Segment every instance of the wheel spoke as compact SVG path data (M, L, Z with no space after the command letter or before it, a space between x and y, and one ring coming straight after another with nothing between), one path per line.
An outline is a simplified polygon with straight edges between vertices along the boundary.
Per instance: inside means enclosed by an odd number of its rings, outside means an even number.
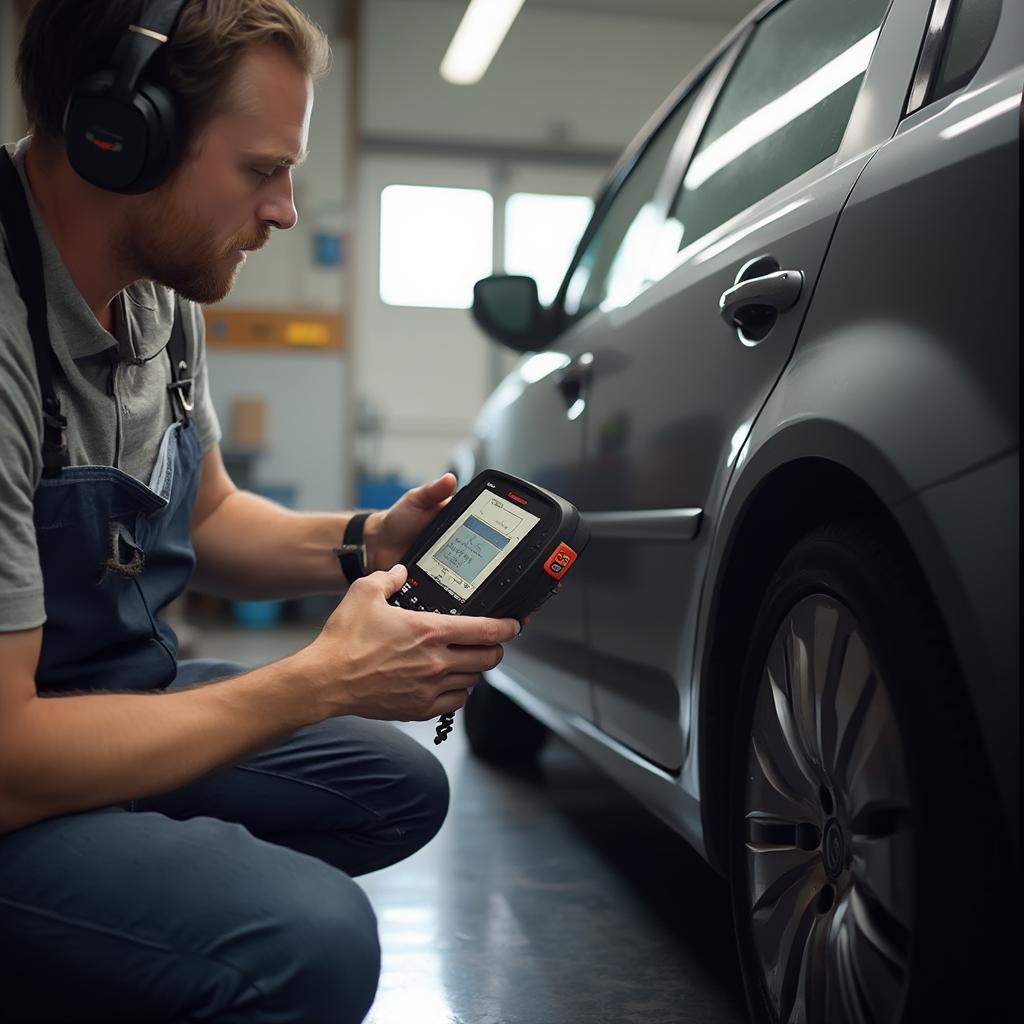
M849 632L839 630L840 616L836 608L826 605L818 605L815 610L814 649L815 679L819 694L817 731L818 747L822 757L821 763L827 773L833 769L838 742L838 726L836 710L836 695L849 639Z
M823 690L818 669L818 611L830 611L809 600L796 607L791 614L786 645L786 657L789 670L791 703L794 721L801 747L807 758L818 770L822 764L819 736L820 706ZM827 646L830 642L827 636L820 638Z
M849 901L853 921L856 926L856 934L868 943L881 959L890 966L889 976L905 974L909 949L909 934L876 902L865 888L856 885L850 890Z
M748 843L748 891L752 898L751 921L752 931L776 1010L787 988L795 990L803 949L810 923L809 913L812 917L824 876L818 856L792 847Z
M837 909L829 932L828 949L830 964L828 994L828 1010L827 1021L848 1021L852 1024L878 1024L872 1019L870 1008L855 969L853 959L849 907L848 901L844 900Z
M832 1020L826 1016L828 973L827 945L833 910L823 914L816 914L805 943L799 979L791 1010L788 1016L789 1024L815 1024L827 1020L832 1024ZM779 1015L781 1020L786 1021L788 1017Z
M851 823L857 822L857 829L889 828L888 818L909 818L909 791L900 739L889 700L883 686L878 685L867 702L857 730L848 729L845 739L849 739L845 789L847 810Z
M898 948L893 930L887 930L887 925L893 923L855 886L849 893L851 948L851 960L863 997L870 1007L872 1020L879 1022L894 1018L898 1012L907 972L907 950Z
M821 879L820 860L816 853L802 850L792 845L747 842L746 847L748 854L748 875L751 911L755 918L766 919L767 913L773 910L785 894L791 890L814 885Z
M904 817L897 818L888 814L884 820L888 822L898 821L903 822L887 835L871 835L856 831L849 837L852 851L851 872L857 887L870 893L875 902L892 920L893 928L908 934L912 923L913 891L910 882L914 872L914 852L913 835ZM906 939L900 944L906 946L910 939Z
M796 768L811 793L817 793L820 782L801 740L793 715L788 684L788 668L781 644L777 641L772 648L766 668L768 686L777 725L776 735L779 740L771 748L777 765L780 761L780 753L785 753Z
M798 989L808 967L807 960L810 951L808 947L815 925L819 895L815 891L810 897L783 937L784 946L780 953L781 974L778 999L779 1019L788 1022L792 1020L797 1004Z
M837 732L837 746L832 763L827 766L833 778L844 790L849 788L849 771L853 748L860 737L863 724L870 704L877 687L876 677L869 653L858 635L854 634L848 640L836 692Z
M747 789L747 804L753 812L774 817L793 824L810 819L815 810L813 802L792 788L775 762L764 741L755 735L752 739L752 755L749 759L749 767Z

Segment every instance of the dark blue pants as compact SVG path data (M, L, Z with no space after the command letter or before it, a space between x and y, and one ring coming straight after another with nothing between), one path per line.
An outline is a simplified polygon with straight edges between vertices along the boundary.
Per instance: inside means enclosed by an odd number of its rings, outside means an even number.
M4 1022L228 1022L246 1024L338 1024L361 1021L373 1001L381 959L375 917L364 893L350 877L394 864L423 846L438 830L448 809L446 774L431 753L388 723L343 717L303 729L275 747L169 794L114 807L50 819L0 837L0 1020ZM206 661L181 663L175 687L243 672L241 666Z

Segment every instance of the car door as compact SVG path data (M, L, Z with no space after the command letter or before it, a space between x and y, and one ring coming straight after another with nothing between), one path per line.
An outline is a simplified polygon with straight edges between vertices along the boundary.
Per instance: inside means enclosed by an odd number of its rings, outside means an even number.
M595 721L603 732L658 766L674 772L683 765L690 733L690 681L698 602L716 505L749 429L788 359L839 213L870 153L842 160L840 150L889 0L785 0L766 11L726 56L709 115L688 152L678 153L680 182L662 209L652 210L645 242L598 271L581 260L571 271L564 289L565 316L579 320L568 333L584 373L578 387L587 425L578 492L593 529L586 581ZM735 319L725 322L721 302Z
M526 356L491 395L476 421L476 466L492 465L548 488L578 505L584 500L580 470L585 442L579 383L588 368L584 348L588 339L569 330L558 337L549 349ZM507 645L501 671L551 704L592 721L589 651L585 617L585 576L589 559L585 559L556 600L548 602L514 644ZM575 258L589 265L604 266L613 261L620 249L630 244L630 227L648 215L684 122L688 119L698 87L667 103L668 112L655 135L643 134L613 172Z

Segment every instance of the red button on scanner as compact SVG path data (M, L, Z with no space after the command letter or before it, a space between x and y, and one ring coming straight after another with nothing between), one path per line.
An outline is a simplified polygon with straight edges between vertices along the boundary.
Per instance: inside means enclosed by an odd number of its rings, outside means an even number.
M564 575L577 558L577 553L565 543L561 542L552 554L545 560L544 569L552 577L557 579Z

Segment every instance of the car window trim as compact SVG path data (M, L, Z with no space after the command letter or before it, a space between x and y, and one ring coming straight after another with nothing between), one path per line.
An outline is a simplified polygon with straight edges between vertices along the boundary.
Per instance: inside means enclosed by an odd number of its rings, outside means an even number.
M955 5L953 0L933 0L929 21L922 44L910 92L903 116L908 116L926 105L942 55L947 31Z
M755 26L752 22L709 73L694 101L693 107L683 126L670 154L654 197L654 207L656 215L663 219L667 216L681 185L686 171L704 133L708 119L716 104L719 96L739 57L745 49L753 33Z
M569 282L590 242L603 222L609 209L626 181L664 123L694 91L708 88L710 81L715 80L717 87L713 94L709 92L707 109L703 109L703 96L695 99L694 108L680 132L686 131L693 119L697 125L694 130L698 141L704 127L701 119L707 117L727 76L717 77L716 68L720 61L725 61L730 71L737 56L760 18L786 0L769 0L736 26L704 60L688 75L651 116L633 139L609 174L599 192L593 215L579 242L550 308L559 321L551 337L552 342L563 333L567 327L562 312ZM674 147L654 193L657 197L665 186L676 151ZM699 104L701 118L693 118Z
M691 245L697 245L720 230L723 236L729 234L730 230L721 231L728 225L736 225L743 217L760 208L780 193L805 178L814 181L826 175L849 159L846 144L858 113L870 68L870 63L865 72L849 119L837 150L797 176L761 198L692 242ZM731 57L733 66L751 39L754 29L781 5L790 0L778 0L759 9L749 26L749 31L741 47ZM686 166L682 167L679 178L672 193L668 209L674 208L689 164L688 159ZM873 61L894 1L890 0L879 26L879 34L872 52ZM707 112L701 125L700 134L690 155L692 157L707 126L707 120L714 109L714 102ZM675 270L690 260L681 258L667 273ZM723 89L728 80L727 75L719 87ZM707 246L703 246L692 254L697 255ZM712 239L708 244L715 244Z

